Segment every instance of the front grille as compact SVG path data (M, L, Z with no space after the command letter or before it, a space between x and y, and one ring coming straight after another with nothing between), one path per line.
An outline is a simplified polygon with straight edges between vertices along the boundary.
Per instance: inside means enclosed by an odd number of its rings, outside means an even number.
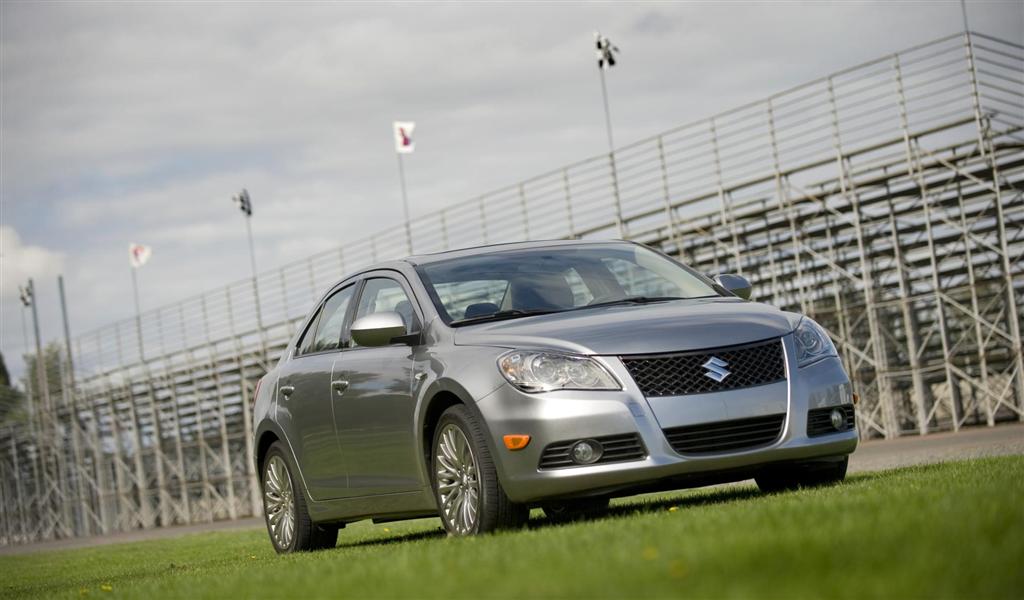
M715 392L774 383L785 379L785 362L781 340L774 339L752 344L673 354L640 356L623 356L622 362L646 397L674 396ZM715 373L704 364L715 357L730 374L719 382L707 374Z
M785 419L785 413L767 416L715 422L691 426L678 427L664 430L665 435L673 449L679 454L705 454L735 451L758 447L770 444L779 438Z
M543 451L539 466L542 469L551 469L578 466L570 457L570 449L575 443L584 439L596 440L602 445L604 452L600 459L593 464L599 464L634 460L638 460L646 457L646 450L637 433L588 438L582 438L554 443L547 446Z
M855 425L855 412L852 404L812 409L808 411L808 418L807 433L809 437L819 436L853 429ZM837 408L844 412L844 423L842 429L836 431L831 422L831 412Z

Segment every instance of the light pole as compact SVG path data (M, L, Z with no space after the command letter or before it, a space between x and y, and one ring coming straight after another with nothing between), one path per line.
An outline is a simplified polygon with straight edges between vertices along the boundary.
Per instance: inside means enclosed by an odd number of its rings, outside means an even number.
M19 286L19 298L22 304L22 309L21 313L22 323L24 351L24 355L30 354L30 350L25 313L27 308L31 305L32 300L30 288ZM34 386L31 381L31 373L26 379L26 388L29 405L28 409L29 411L30 424L34 424L33 397L34 399L33 388ZM39 393L37 389L35 393Z
M616 215L616 223L618 231L620 237L625 238L625 229L622 214L616 163L614 151L614 146L609 104L605 76L605 70L615 66L616 62L615 55L620 51L608 38L594 31L597 62L599 70L609 152L609 160L611 171L613 193Z
M74 393L75 380L74 373L74 367L69 322L65 292L63 277L59 274L58 279L58 285L62 315L64 332L68 379L69 389Z
M41 395L41 404L44 409L48 409L50 405L48 385L46 373L46 366L41 343L40 332L38 318L36 297L33 280L30 278L22 293L22 302L31 307L36 354L37 393Z
M22 320L23 342L26 353L29 349L29 346L26 321L25 316L25 309L29 307L31 302L28 289L19 285L18 287L19 293L19 298L22 304L22 309L21 314Z
M240 193L232 197L233 202L235 202L245 217L248 244L251 270L252 274L252 284L255 303L255 309L258 332L262 348L264 362L268 360L266 344L264 342L264 333L258 284L257 271L255 256L254 243L251 225L253 209L251 198L247 191L244 187Z

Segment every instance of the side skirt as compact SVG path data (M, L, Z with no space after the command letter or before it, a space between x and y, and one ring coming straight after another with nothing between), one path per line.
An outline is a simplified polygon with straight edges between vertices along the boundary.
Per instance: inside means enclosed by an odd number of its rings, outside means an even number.
M437 516L437 509L433 494L428 488L416 491L344 498L312 502L308 504L311 518L317 523L325 523L352 522L370 518L377 522L392 521Z

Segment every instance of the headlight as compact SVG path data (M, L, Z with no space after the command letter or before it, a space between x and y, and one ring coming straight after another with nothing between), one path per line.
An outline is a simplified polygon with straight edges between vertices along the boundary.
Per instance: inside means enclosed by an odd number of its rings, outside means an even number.
M524 392L538 392L563 389L582 390L618 390L622 387L611 374L595 360L587 357L552 353L525 351L512 351L502 355L497 362L500 372L513 385Z
M835 347L825 331L810 318L803 317L794 332L794 336L797 349L797 365L802 367L824 357L837 355Z

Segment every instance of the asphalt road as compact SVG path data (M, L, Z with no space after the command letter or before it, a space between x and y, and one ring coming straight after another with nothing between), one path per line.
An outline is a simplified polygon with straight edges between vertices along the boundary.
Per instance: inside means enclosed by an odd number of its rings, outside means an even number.
M926 464L989 456L1024 454L1024 423L1002 424L993 428L981 427L966 429L956 433L951 432L900 438L893 440L874 440L860 443L850 462L850 472L874 471L920 464Z
M956 433L939 433L926 436L862 442L851 458L850 472L875 471L908 466L990 456L1024 454L1024 423L1013 423L990 428L985 427L966 429ZM89 547L138 541L173 538L194 533L223 530L260 528L264 526L262 518L247 518L233 521L225 521L118 533L102 537L79 538L42 542L36 544L0 547L0 555L24 554L50 550Z

